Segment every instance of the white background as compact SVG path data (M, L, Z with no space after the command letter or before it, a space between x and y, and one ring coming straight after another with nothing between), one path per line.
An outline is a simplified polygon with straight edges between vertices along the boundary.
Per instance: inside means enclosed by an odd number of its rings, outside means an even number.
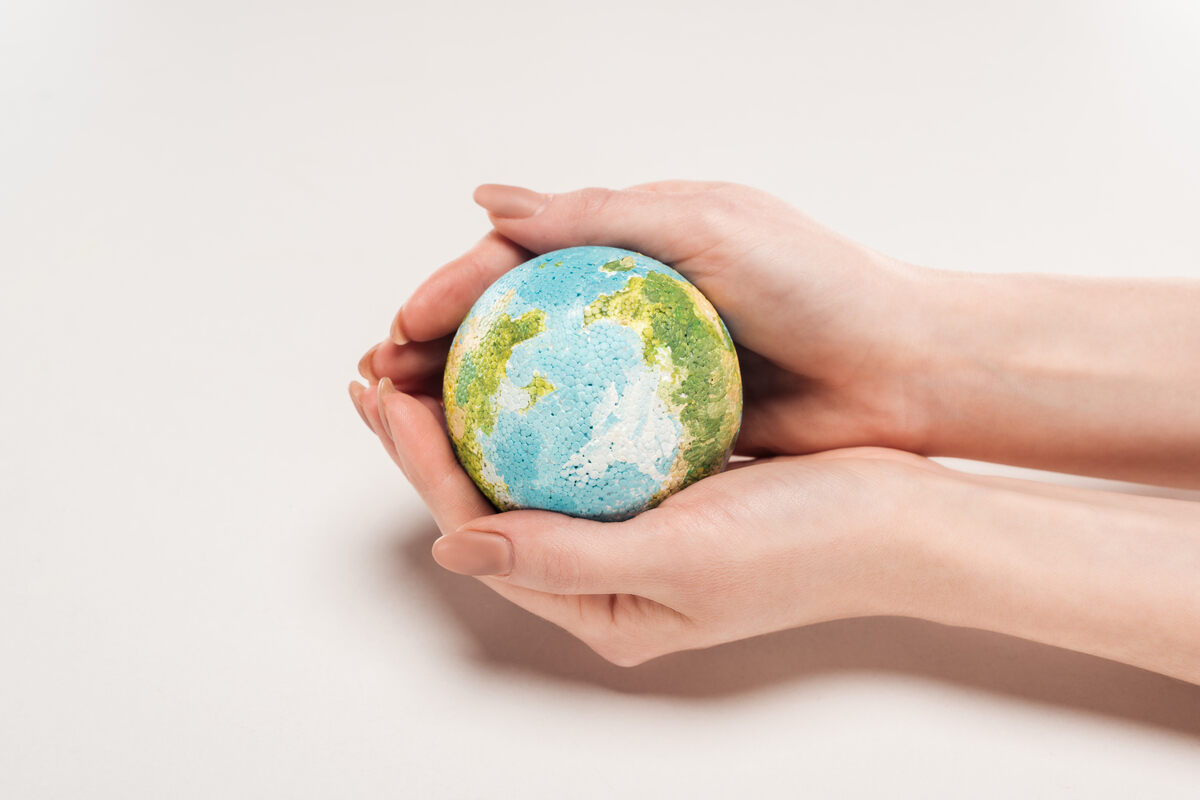
M675 177L734 179L773 191L850 236L913 263L968 270L1200 276L1200 6L1194 3L600 3L212 2L2 2L0 12L0 797L575 797L966 796L1195 797L1200 781L1200 688L1068 651L910 620L872 619L826 624L619 670L554 628L430 561L434 529L424 509L356 417L344 389L360 353L384 335L393 311L425 274L469 246L487 227L469 194L480 181L519 182L547 192Z

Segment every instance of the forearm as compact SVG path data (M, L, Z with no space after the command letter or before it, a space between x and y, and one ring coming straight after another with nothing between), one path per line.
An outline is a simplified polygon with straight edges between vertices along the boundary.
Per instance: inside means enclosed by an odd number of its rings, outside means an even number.
M977 275L931 271L923 274L927 326L913 366L910 393L919 398L925 424L920 447L928 455L954 456L1168 485L1200 486L1200 282L1092 279L1036 275Z
M1014 479L944 478L929 502L939 509L936 522L918 534L919 578L914 584L908 613L943 623L991 630L1109 658L1200 684L1200 504L1069 488L1045 487Z

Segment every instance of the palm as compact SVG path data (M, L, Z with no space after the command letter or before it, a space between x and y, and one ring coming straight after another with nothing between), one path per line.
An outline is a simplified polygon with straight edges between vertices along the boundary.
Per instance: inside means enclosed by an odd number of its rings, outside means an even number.
M796 373L745 347L738 348L744 391L743 421L736 452L748 455L781 455L810 453L837 448L872 445L904 448L894 433L897 429L883 403L874 402L876 389L870 376L864 376L849 386L837 386ZM888 391L882 385L877 392Z

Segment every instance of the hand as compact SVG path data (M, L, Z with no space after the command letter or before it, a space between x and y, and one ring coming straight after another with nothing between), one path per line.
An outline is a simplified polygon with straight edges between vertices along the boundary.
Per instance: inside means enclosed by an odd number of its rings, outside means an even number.
M352 383L354 403L430 507L442 532L434 554L452 570L476 573L501 595L575 633L613 661L629 665L672 650L703 646L818 620L865 614L901 614L1028 637L1200 682L1200 613L1194 577L1200 554L1198 504L959 475L917 456L872 448L754 461L698 483L631 521L604 525L530 510L496 515L452 457L437 396L451 335L479 295L500 275L538 252L576 244L612 244L645 252L679 268L714 301L741 347L746 400L740 452L793 453L863 444L1188 485L1200 476L1200 408L1193 401L1200 379L1194 352L1200 285L1181 282L1104 281L1024 275L974 276L913 268L852 244L763 193L731 185L670 182L615 192L597 189L550 197L510 187L480 187L475 198L488 209L495 229L469 252L432 275L395 317L391 340L368 350L359 368L384 397Z
M1200 487L1200 358L1195 357L1200 336L1200 282L1093 279L1022 274L976 275L915 267L870 251L824 228L777 199L744 186L675 181L650 184L621 191L593 189L545 196L514 187L480 186L475 199L489 209L495 230L467 254L445 266L421 285L394 320L393 341L373 348L359 366L366 378L390 377L400 388L435 394L450 337L475 300L497 277L537 252L578 244L611 244L639 250L676 266L714 302L739 346L746 400L738 453L793 454L860 445L893 447L927 455L951 456L1170 485Z
M436 402L394 391L386 378L377 393L357 389L355 402L430 509L443 535L433 548L440 564L459 573L477 575L500 595L571 632L613 663L630 666L670 652L703 647L813 622L867 614L906 612L911 586L907 541L920 476L948 471L914 455L871 448L744 462L721 474L702 480L632 520L618 523L593 522L544 511L495 512L454 458Z
M668 263L692 280L718 308L739 347L745 395L744 416L737 452L757 454L794 454L866 444L918 450L924 426L911 369L901 359L921 348L902 346L917 335L919 318L915 300L925 273L847 241L771 195L739 185L674 181L649 184L622 191L591 189L559 195L541 195L516 187L480 186L475 199L489 210L495 230L462 257L450 262L423 283L395 317L392 341L375 346L364 358L359 370L372 382L386 375L400 388L436 396L450 337L484 289L498 277L535 254L573 245L604 244L634 249Z
M480 579L507 599L573 633L613 663L630 666L676 650L698 648L816 621L871 614L907 615L956 626L983 628L1086 652L1200 683L1200 598L1194 577L1200 561L1200 504L962 474L906 453L869 447L747 462L698 482L632 520L602 524L535 510L496 514L453 457L437 401L396 392L385 378L376 394L355 384L355 404L430 508L444 536L434 544L435 558L452 570L483 575Z

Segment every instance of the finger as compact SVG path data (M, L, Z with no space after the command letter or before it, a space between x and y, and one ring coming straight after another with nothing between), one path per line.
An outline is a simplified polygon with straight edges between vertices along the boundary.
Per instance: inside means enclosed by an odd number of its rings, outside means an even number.
M398 344L414 341L430 341L454 332L466 316L470 308L487 287L507 271L531 258L533 254L495 231L491 231L466 253L441 267L420 285L397 313L392 325L391 339Z
M388 438L384 431L376 406L374 399L376 393L358 383L352 381L349 386L350 397L364 422L373 433L382 438Z
M650 512L627 522L598 522L545 511L524 510L491 515L470 521L434 544L434 557L446 568L462 574L498 576L510 584L544 592L573 595L623 593L653 597L659 594L671 572L666 545L668 535L655 524L660 517Z
M447 336L428 342L413 342L403 345L397 345L391 341L380 342L367 351L359 363L359 373L372 384L384 377L390 378L397 389L408 393L434 395L440 395L442 378L447 356L453 336Z
M366 388L356 382L350 382L350 394L355 406L366 425L380 440L390 458L399 466L400 464L394 445L389 435L385 432L382 421L379 415L376 398L378 392Z
M642 596L629 594L600 594L566 595L546 593L513 585L497 578L479 578L484 583L511 602L556 625L580 639L605 659L620 666L635 666L660 655L709 643L700 638L695 623L686 615L667 605Z
M365 391L364 387L356 381L352 381L349 385L349 395L356 410L365 425L374 433L374 428L371 421L366 414L363 406L361 397Z
M598 619L603 608L608 605L608 597L604 595L568 595L549 593L515 585L502 578L475 576L478 580L504 598L525 610L558 626L575 636L583 638L589 628L594 626L594 620Z
M710 193L658 191L634 189L616 190L593 188L562 194L542 194L520 187L486 184L475 189L474 200L487 210L497 231L526 248L539 253L576 245L610 245L639 251L676 265L711 247L720 232L714 223L719 207Z
M632 667L661 654L684 648L694 632L685 616L657 602L634 595L563 595L546 593L509 584L501 579L484 577L479 579L507 600L563 629L580 640L608 661L621 666Z
M381 431L380 436L391 454L431 510L442 532L453 531L463 519L475 519L495 512L450 454L436 444L445 441L444 421L439 403L432 398L385 391L382 406L378 402L378 392L369 392L359 387L357 406L361 402L364 416L372 427L379 427L383 418L391 428L391 436ZM582 638L602 629L610 604L609 597L597 595L574 596L544 592L511 583L505 578L477 576L480 581L514 604ZM378 416L381 408L386 416Z
M442 532L453 531L462 518L473 518L492 513L493 509L453 459L453 455L434 445L445 440L440 405L432 398L385 391L382 406L377 399L377 393L367 391L356 384L369 425L378 427L385 418L392 434L380 433L385 446L429 507ZM511 583L507 578L476 576L480 581L514 604L562 628L596 648L610 638L614 620L613 599L606 595L569 595L544 592Z
M395 452L395 445L391 433L385 426L385 420L381 413L381 407L379 403L379 390L378 385L369 389L363 387L359 384L351 382L351 394L360 410L361 414L373 432L380 436L391 449ZM428 408L437 420L445 427L440 400L432 396L413 393L406 393Z
M451 448L440 407L433 398L421 398L395 390L389 379L383 378L377 396L364 393L364 404L369 417L373 405L380 417L385 437L392 444L398 465L429 508L442 533L452 532L465 522L494 512L493 508L459 464Z
M663 180L634 185L626 188L636 190L656 192L677 193L704 191L730 185L726 182L683 180Z

